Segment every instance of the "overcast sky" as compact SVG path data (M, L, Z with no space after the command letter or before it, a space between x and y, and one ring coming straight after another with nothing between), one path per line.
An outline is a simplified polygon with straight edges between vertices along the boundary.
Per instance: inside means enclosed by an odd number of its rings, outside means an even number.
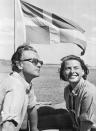
M87 46L86 54L85 54L84 58L88 64L95 65L96 65L95 59L96 53L96 0L27 0L27 2L29 2L36 6L37 6L46 10L54 13L58 15L72 20L77 23L86 31L85 34L87 41L88 45ZM9 59L10 59L10 57L13 52L14 44L13 46L14 40L14 31L13 33L14 27L14 0L0 0L0 58ZM56 60L58 56L55 57L57 50L54 49L54 54L55 52L54 58L52 53L51 57L50 54L48 54L50 49L52 50L55 47L52 47L47 51L47 55L50 57L47 56L46 58L51 60L51 58L53 59L55 58ZM19 35L22 39L22 33L20 32L18 32L18 37ZM56 48L60 50L62 49L62 44L60 49L60 47L56 47ZM16 10L16 14L18 14L18 10ZM44 55L44 50L43 53L40 55ZM60 58L62 55L59 56ZM20 24L19 26L21 27ZM43 47L42 48L43 50Z

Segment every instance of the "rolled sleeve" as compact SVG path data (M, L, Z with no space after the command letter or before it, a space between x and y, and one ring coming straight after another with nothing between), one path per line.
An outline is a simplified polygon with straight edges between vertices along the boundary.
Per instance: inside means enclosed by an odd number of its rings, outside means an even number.
M83 121L81 122L85 121L92 122L93 123L91 119L88 115L87 113L83 113L80 117L80 121Z
M10 120L13 119L18 123L20 123L21 115L20 115L24 102L25 96L25 92L24 88L17 85L14 85L14 86L13 90L10 86L11 90L8 90L8 91L4 100L3 108L2 115L2 121Z
M96 105L95 107L93 96L89 94L85 95L82 101L82 105L80 117L80 121L86 121L94 123L96 122L94 121L96 118L94 119L94 115L96 117L95 115L96 113L95 114L96 110Z

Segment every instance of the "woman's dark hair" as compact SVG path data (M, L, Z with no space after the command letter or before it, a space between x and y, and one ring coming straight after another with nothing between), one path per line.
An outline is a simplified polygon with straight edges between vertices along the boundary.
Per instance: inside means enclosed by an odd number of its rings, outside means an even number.
M64 75L65 63L66 61L71 60L76 60L80 62L81 66L84 71L84 73L83 78L86 79L89 72L89 70L87 66L86 66L84 62L80 57L74 55L71 55L64 57L60 60L62 61L60 69L60 79L64 80L65 82L66 80L66 79Z
M21 61L21 59L23 51L28 50L30 50L37 53L37 51L32 47L27 44L29 43L24 43L24 44L18 47L16 51L13 55L11 59L12 66L12 70L17 72L21 71L20 70L17 65L17 63Z

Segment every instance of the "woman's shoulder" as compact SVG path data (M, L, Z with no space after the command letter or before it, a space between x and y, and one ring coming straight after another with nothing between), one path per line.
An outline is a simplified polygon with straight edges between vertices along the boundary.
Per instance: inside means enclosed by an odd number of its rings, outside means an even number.
M64 91L65 94L69 93L70 84L69 86L69 84L65 86Z
M91 94L95 94L96 96L96 86L92 83L91 82L86 80L85 89L87 92L87 93Z

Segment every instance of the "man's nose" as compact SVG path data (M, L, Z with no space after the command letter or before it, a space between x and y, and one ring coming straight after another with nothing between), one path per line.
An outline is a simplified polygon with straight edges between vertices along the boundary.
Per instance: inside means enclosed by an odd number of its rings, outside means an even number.
M39 67L40 69L41 65L38 61L37 67Z

